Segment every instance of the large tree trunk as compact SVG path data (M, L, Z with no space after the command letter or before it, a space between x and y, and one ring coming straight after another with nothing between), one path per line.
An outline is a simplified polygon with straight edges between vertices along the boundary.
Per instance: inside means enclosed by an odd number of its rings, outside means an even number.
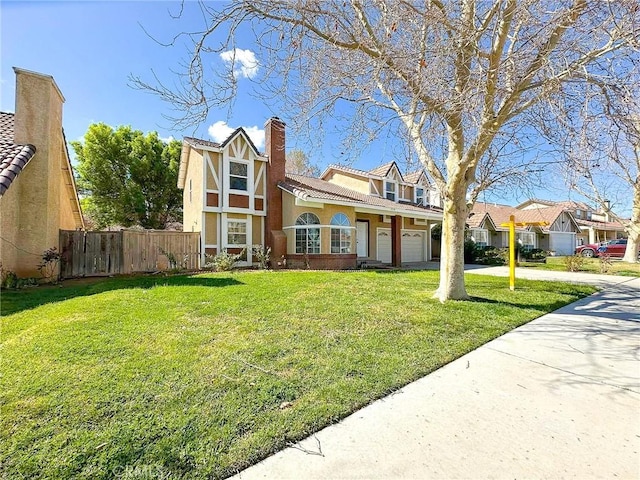
M465 288L464 275L464 251L465 227L468 210L464 193L444 199L440 269L440 280L439 287L433 296L442 302L449 300L461 300L469 298Z
M634 200L631 219L626 229L628 234L628 241L624 256L622 261L627 262L634 263L638 262L638 253L640 245L640 188L636 188L634 194Z

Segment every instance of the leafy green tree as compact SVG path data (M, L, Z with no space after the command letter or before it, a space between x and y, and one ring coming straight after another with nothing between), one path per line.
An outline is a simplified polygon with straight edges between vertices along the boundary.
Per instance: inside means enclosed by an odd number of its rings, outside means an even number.
M82 141L71 142L78 160L78 186L83 198L83 207L99 228L111 225L133 226L138 225L145 228L162 229L168 222L182 220L182 194L177 185L181 146L181 142L173 140L167 143L163 142L154 131L146 134L127 126L120 126L115 129L103 123L91 124Z

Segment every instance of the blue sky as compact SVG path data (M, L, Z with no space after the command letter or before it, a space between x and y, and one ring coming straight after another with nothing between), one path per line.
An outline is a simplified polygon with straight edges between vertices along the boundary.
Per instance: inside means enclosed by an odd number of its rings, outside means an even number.
M227 117L227 111L212 112L209 122L194 129L182 131L172 128L171 122L163 118L163 114L171 114L169 106L154 95L129 87L129 76L134 73L150 81L152 68L164 81L173 82L173 77L169 69L185 58L188 53L183 43L173 47L164 47L156 43L144 32L143 27L152 35L162 41L168 41L188 24L192 25L200 23L192 7L181 20L173 20L170 14L179 12L180 2L16 2L3 0L0 4L1 39L0 106L2 111L14 111L15 83L14 66L53 76L66 99L63 122L68 140L80 139L92 122L104 122L113 126L127 124L143 131L157 131L163 139L172 136L180 140L184 134L209 139L208 129L213 125L216 134L222 134L232 127L243 126L255 134L274 113L256 102L236 102L231 119ZM260 144L260 131L255 137Z
M269 117L280 114L249 94L252 88L249 77L259 82L260 71L256 72L251 57L252 38L248 35L245 43L240 35L239 48L248 49L235 58L246 60L239 72L240 94L235 102L230 117L227 109L211 112L206 122L196 128L177 130L162 116L171 114L170 106L156 96L131 88L129 78L132 74L150 81L152 68L162 81L171 84L176 80L170 70L189 57L187 47L181 39L172 47L161 46L147 35L144 29L160 41L169 42L177 33L203 25L196 3L187 1L182 17L178 19L173 18L180 10L180 2L171 1L111 2L85 1L51 1L45 2L0 0L0 87L0 110L14 111L15 83L14 66L53 76L66 99L63 122L68 141L79 140L92 122L103 122L113 126L126 124L143 131L157 131L162 138L192 136L220 141L234 128L241 126L248 130L258 148L263 149L263 125ZM391 134L369 146L353 164L356 168L370 169L391 159L401 150ZM324 140L322 150L305 151L322 170L330 163L339 163L341 158L340 138L328 135ZM576 198L563 187L551 187L534 193L539 198L559 199ZM478 200L515 204L529 196L529 192L520 192L517 198L486 194ZM305 149L305 144L301 143L289 132L287 140L287 147Z

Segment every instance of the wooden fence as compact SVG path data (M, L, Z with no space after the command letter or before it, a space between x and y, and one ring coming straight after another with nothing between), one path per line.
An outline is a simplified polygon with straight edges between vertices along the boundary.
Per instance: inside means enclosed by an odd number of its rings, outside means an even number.
M176 268L195 270L199 268L200 250L200 234L196 232L146 231L125 230L114 232L89 232L60 230L61 274L62 278L124 274L140 272L151 272Z

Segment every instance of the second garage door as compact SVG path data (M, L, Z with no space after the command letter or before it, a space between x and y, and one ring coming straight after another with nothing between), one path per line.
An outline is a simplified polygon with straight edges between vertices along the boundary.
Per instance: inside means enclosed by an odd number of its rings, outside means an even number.
M425 241L424 232L407 230L403 230L401 244L402 254L401 261L405 263L414 262L421 262L425 261ZM377 259L384 263L391 263L391 229L378 229L377 236Z
M424 262L424 249L425 251L424 233L416 231L403 231L402 236L402 262Z

